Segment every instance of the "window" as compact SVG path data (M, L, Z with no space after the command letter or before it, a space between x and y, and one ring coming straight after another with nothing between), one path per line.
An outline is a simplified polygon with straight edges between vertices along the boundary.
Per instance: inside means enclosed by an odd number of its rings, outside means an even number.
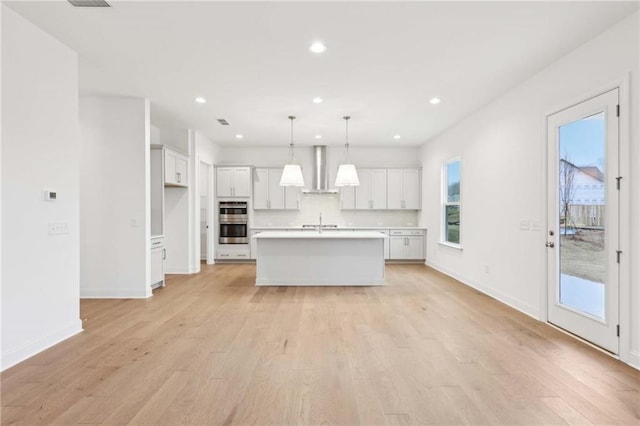
M461 206L461 160L457 158L445 163L443 169L443 193L442 197L443 213L443 217L442 242L454 245L459 248L460 244Z

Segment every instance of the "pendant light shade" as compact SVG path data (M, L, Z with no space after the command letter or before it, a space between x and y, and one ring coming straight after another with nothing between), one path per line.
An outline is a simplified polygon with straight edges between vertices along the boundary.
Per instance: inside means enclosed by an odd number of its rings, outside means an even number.
M348 116L343 117L346 124L346 141L345 145L346 151L346 159L345 163L340 165L337 173L335 185L336 187L349 186L359 186L360 184L355 165L349 162L349 150L348 127L348 120L351 118Z
M280 182L280 186L297 186L301 187L304 186L304 182L302 173L300 165L294 164L288 164L285 165L282 173Z
M288 163L284 166L280 181L280 186L291 186L304 187L304 181L300 165L295 163L294 154L293 129L293 121L297 117L293 116L289 116L291 123L291 139L289 147L289 159Z
M356 169L354 164L343 164L339 166L339 167L336 179L335 186L339 187L344 186L359 186L360 184Z

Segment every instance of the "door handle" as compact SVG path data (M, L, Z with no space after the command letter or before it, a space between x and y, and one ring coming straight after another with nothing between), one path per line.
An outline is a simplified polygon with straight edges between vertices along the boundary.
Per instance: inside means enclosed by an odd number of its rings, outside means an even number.
M545 246L549 248L551 248L555 247L555 246L554 242L549 241L545 243Z

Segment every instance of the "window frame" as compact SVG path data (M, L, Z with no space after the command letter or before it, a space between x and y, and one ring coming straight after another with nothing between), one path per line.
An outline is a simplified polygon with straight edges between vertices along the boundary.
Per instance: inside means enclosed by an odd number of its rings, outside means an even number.
M441 177L441 228L439 244L460 250L462 250L462 189L463 185L462 172L462 156L456 156L444 162L442 166ZM457 162L459 163L460 176L459 177L459 200L450 202L448 199L448 169L450 165ZM458 243L448 241L447 228L447 216L446 212L448 206L457 206L459 212L458 239Z

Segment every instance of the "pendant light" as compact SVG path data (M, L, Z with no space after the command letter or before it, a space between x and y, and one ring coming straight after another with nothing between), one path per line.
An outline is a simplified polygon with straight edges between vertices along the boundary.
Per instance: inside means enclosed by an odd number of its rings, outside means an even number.
M348 126L348 121L351 117L349 116L342 117L344 118L346 125L346 141L345 145L346 151L346 158L345 164L341 164L338 170L335 185L336 187L347 186L359 186L360 184L356 169L354 164L349 164L349 149Z
M293 186L300 187L304 186L304 182L302 173L300 165L296 164L294 158L293 126L293 121L297 117L293 116L289 116L291 123L291 139L289 147L289 162L284 166L280 182L280 186Z

